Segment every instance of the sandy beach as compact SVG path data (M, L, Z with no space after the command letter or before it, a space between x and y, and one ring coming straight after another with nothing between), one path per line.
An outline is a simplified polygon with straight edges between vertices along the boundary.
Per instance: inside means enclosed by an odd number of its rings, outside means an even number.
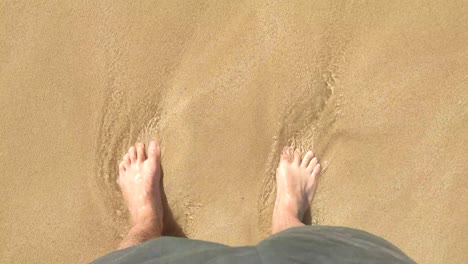
M171 217L167 220L167 234L219 242L234 246L254 244L269 235L275 192L274 174L282 147L289 144L304 150L313 149L324 168L308 221L313 224L346 226L365 230L389 240L419 263L465 263L468 259L468 179L468 4L462 1L228 1L177 0L173 1L35 1L0 1L0 181L0 263L86 263L113 250L128 229L127 214L116 181L118 163L128 147L138 141L160 140L162 149L163 182Z

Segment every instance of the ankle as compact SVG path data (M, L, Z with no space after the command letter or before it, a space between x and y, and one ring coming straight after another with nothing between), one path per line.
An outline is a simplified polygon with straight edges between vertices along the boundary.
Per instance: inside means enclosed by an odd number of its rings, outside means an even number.
M273 220L272 230L272 234L274 234L282 231L292 227L304 226L304 225L297 217L290 215L286 214L284 215L276 215L274 219Z
M297 219L301 222L304 213L303 210L302 206L297 200L290 197L277 197L276 200L274 209L275 211L280 213L286 217L290 219Z
M143 233L149 236L151 236L158 237L162 235L162 227L158 226L155 221L143 221L133 224L133 225L131 229L133 232L139 233Z
M132 227L125 238L124 238L120 244L119 243L118 249L122 249L130 247L146 241L151 239L160 237L162 234L162 229L158 229L155 225L148 224L146 223L140 223L132 226Z
M301 222L303 215L303 211L297 201L293 199L286 197L277 197L275 204L273 215L272 224L272 234L277 233L282 231L291 227L301 226L305 225Z

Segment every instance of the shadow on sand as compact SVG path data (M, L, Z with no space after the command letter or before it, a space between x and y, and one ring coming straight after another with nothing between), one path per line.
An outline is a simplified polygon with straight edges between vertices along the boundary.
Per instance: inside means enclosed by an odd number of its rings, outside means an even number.
M161 169L161 188L162 202L164 215L163 222L164 227L163 230L163 236L169 236L187 238L186 234L185 234L180 226L176 221L174 218L172 211L168 203L166 195L164 189L164 172L162 166Z

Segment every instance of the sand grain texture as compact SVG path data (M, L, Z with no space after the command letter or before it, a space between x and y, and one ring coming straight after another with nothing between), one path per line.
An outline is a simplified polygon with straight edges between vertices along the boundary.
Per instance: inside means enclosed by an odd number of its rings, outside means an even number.
M126 214L116 182L117 162L133 142L158 138L162 143L165 192L174 218L187 236L235 245L253 244L269 234L275 189L274 175L280 149L288 143L305 150L312 147L322 161L324 169L310 221L317 224L348 226L367 230L392 241L420 263L462 263L467 260L468 195L466 190L468 120L467 116L468 82L468 9L465 1L399 1L347 1L328 3L324 1L136 1L0 1L0 164L2 168L0 196L0 263L81 263L89 261L112 250L126 230Z

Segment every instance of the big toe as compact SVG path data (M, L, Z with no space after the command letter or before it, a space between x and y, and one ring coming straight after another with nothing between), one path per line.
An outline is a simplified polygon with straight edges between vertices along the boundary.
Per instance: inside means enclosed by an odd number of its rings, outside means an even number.
M291 147L287 146L283 148L281 156L281 160L287 161L291 161Z
M152 141L149 143L148 150L148 157L150 161L155 162L159 159L160 155L160 147L157 141Z

